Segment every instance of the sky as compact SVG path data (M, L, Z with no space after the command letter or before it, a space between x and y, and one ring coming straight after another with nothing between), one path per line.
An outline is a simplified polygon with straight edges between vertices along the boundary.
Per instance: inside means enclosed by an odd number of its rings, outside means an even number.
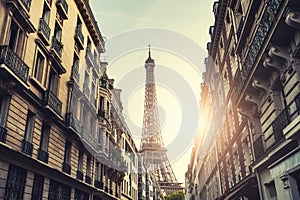
M178 181L184 184L184 175L189 163L193 139L198 132L199 113L200 85L202 81L202 74L205 68L203 59L207 56L206 45L210 40L208 32L209 28L214 22L212 10L213 1L207 0L188 0L184 1L174 0L129 0L125 1L117 0L91 0L92 9L105 40L106 53L102 55L102 60L109 62L108 71L109 78L115 78L114 87L122 89L123 113L129 128L138 148L142 133L144 102L145 71L144 64L148 56L148 45L151 45L151 56L155 61L155 76L158 106L161 131L168 157Z

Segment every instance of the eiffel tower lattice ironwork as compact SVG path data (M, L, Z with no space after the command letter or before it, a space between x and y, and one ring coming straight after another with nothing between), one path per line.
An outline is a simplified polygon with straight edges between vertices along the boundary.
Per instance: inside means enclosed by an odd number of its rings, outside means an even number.
M154 70L155 64L154 59L151 58L150 45L149 46L149 56L145 62L146 76L145 93L144 112L143 123L142 136L140 146L140 154L142 155L145 166L148 171L152 171L155 175L158 183L161 189L167 194L169 194L175 191L181 190L182 188L180 184L177 180L174 173L167 156L162 137L159 120L157 101L155 81L154 74Z

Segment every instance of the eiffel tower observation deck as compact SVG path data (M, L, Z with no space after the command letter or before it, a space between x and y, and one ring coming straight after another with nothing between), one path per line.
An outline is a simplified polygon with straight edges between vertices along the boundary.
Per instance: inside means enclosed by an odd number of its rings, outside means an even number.
M151 57L150 44L149 46L149 55L145 63L146 74L145 95L144 110L143 123L142 136L140 146L140 154L142 155L145 167L147 171L155 174L158 183L161 189L165 194L169 194L176 191L182 190L181 184L177 180L169 161L167 155L167 151L164 146L159 120L157 101L156 88L155 83L154 72L155 62Z

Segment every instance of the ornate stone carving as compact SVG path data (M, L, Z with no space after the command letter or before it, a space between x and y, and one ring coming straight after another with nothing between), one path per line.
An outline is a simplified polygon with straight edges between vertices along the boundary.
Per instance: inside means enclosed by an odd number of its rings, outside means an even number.
M286 24L287 24L292 27L297 29L300 30L300 12L294 11L290 11L287 15L285 20Z
M268 81L269 80L263 79L255 78L252 83L252 86L255 88L259 89L264 92L268 92L270 88L271 85L270 84Z

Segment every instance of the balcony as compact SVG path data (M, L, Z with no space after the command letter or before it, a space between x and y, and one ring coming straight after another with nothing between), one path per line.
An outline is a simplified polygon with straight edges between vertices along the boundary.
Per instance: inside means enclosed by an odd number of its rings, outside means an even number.
M66 116L66 121L68 126L74 129L77 133L77 134L80 133L81 128L81 124L79 120L75 117L74 118L73 113L67 113Z
M38 150L38 159L43 162L46 163L48 163L48 159L49 155L48 152L45 151L40 148Z
M4 142L6 142L7 130L3 127L0 126L0 142L6 143Z
M263 45L268 35L268 33L272 26L273 21L271 19L270 21L270 16L276 16L280 8L280 6L283 0L275 0L269 2L266 9L263 14L262 17L257 26L258 27L255 33L254 34L254 38L249 47L249 51L245 57L245 61L243 67L241 71L241 84L242 86L238 92L240 94L245 87L246 82L249 78L249 76L254 68L255 62L256 64L256 59L261 52L261 48L265 45Z
M30 156L32 156L33 148L33 144L29 142L24 139L22 142L22 152Z
M52 48L56 54L59 59L60 59L62 55L63 45L57 38L53 37L52 42Z
M58 0L56 3L57 9L59 13L63 19L68 19L68 5L66 1L67 0Z
M73 79L77 82L78 85L80 79L79 68L79 64L78 63L74 63L74 65L72 67L72 75Z
M85 181L86 183L91 184L91 177L87 175L85 177Z
M81 28L77 27L75 31L75 40L78 45L78 46L80 49L84 49L84 36L83 36Z
M60 116L62 111L62 102L58 99L54 93L49 90L48 89L45 93L44 100L44 107L49 109L54 113Z
M84 83L83 86L83 92L88 99L89 99L90 95L90 90L87 83Z
M108 192L109 191L107 186L106 185L104 190L107 194Z
M262 136L260 136L254 141L253 146L254 150L255 160L259 160L264 154L264 148L263 143Z
M79 180L83 181L83 172L82 172L78 170L77 170L76 174L76 178Z
M16 7L16 5L20 5L24 11L24 7L26 11L29 12L30 10L31 4L31 0L7 0L7 2L6 0L7 4L14 4Z
M49 26L46 21L42 18L41 17L40 22L38 34L42 37L41 38L45 43L48 47L49 43L50 35L51 30Z
M99 189L103 189L103 182L98 180L95 180L94 182L94 186Z
M26 84L28 79L28 77L29 67L25 64L21 58L19 58L17 54L16 54L6 46L0 46L0 68L4 68L5 69L14 76L21 81Z
M272 137L273 135L273 140L272 144L267 146L267 149L275 145L281 141L284 137L283 133L283 129L289 124L290 120L289 114L289 110L287 108L283 110L282 111L276 118L272 123L273 132ZM267 141L266 139L266 144L271 138L270 136Z
M71 174L71 166L68 164L64 162L62 166L62 171L68 174Z
M88 145L90 149L91 150L96 152L97 150L97 142L96 138L93 134L92 131L89 130L83 127L82 128L81 135L81 139L84 143Z

